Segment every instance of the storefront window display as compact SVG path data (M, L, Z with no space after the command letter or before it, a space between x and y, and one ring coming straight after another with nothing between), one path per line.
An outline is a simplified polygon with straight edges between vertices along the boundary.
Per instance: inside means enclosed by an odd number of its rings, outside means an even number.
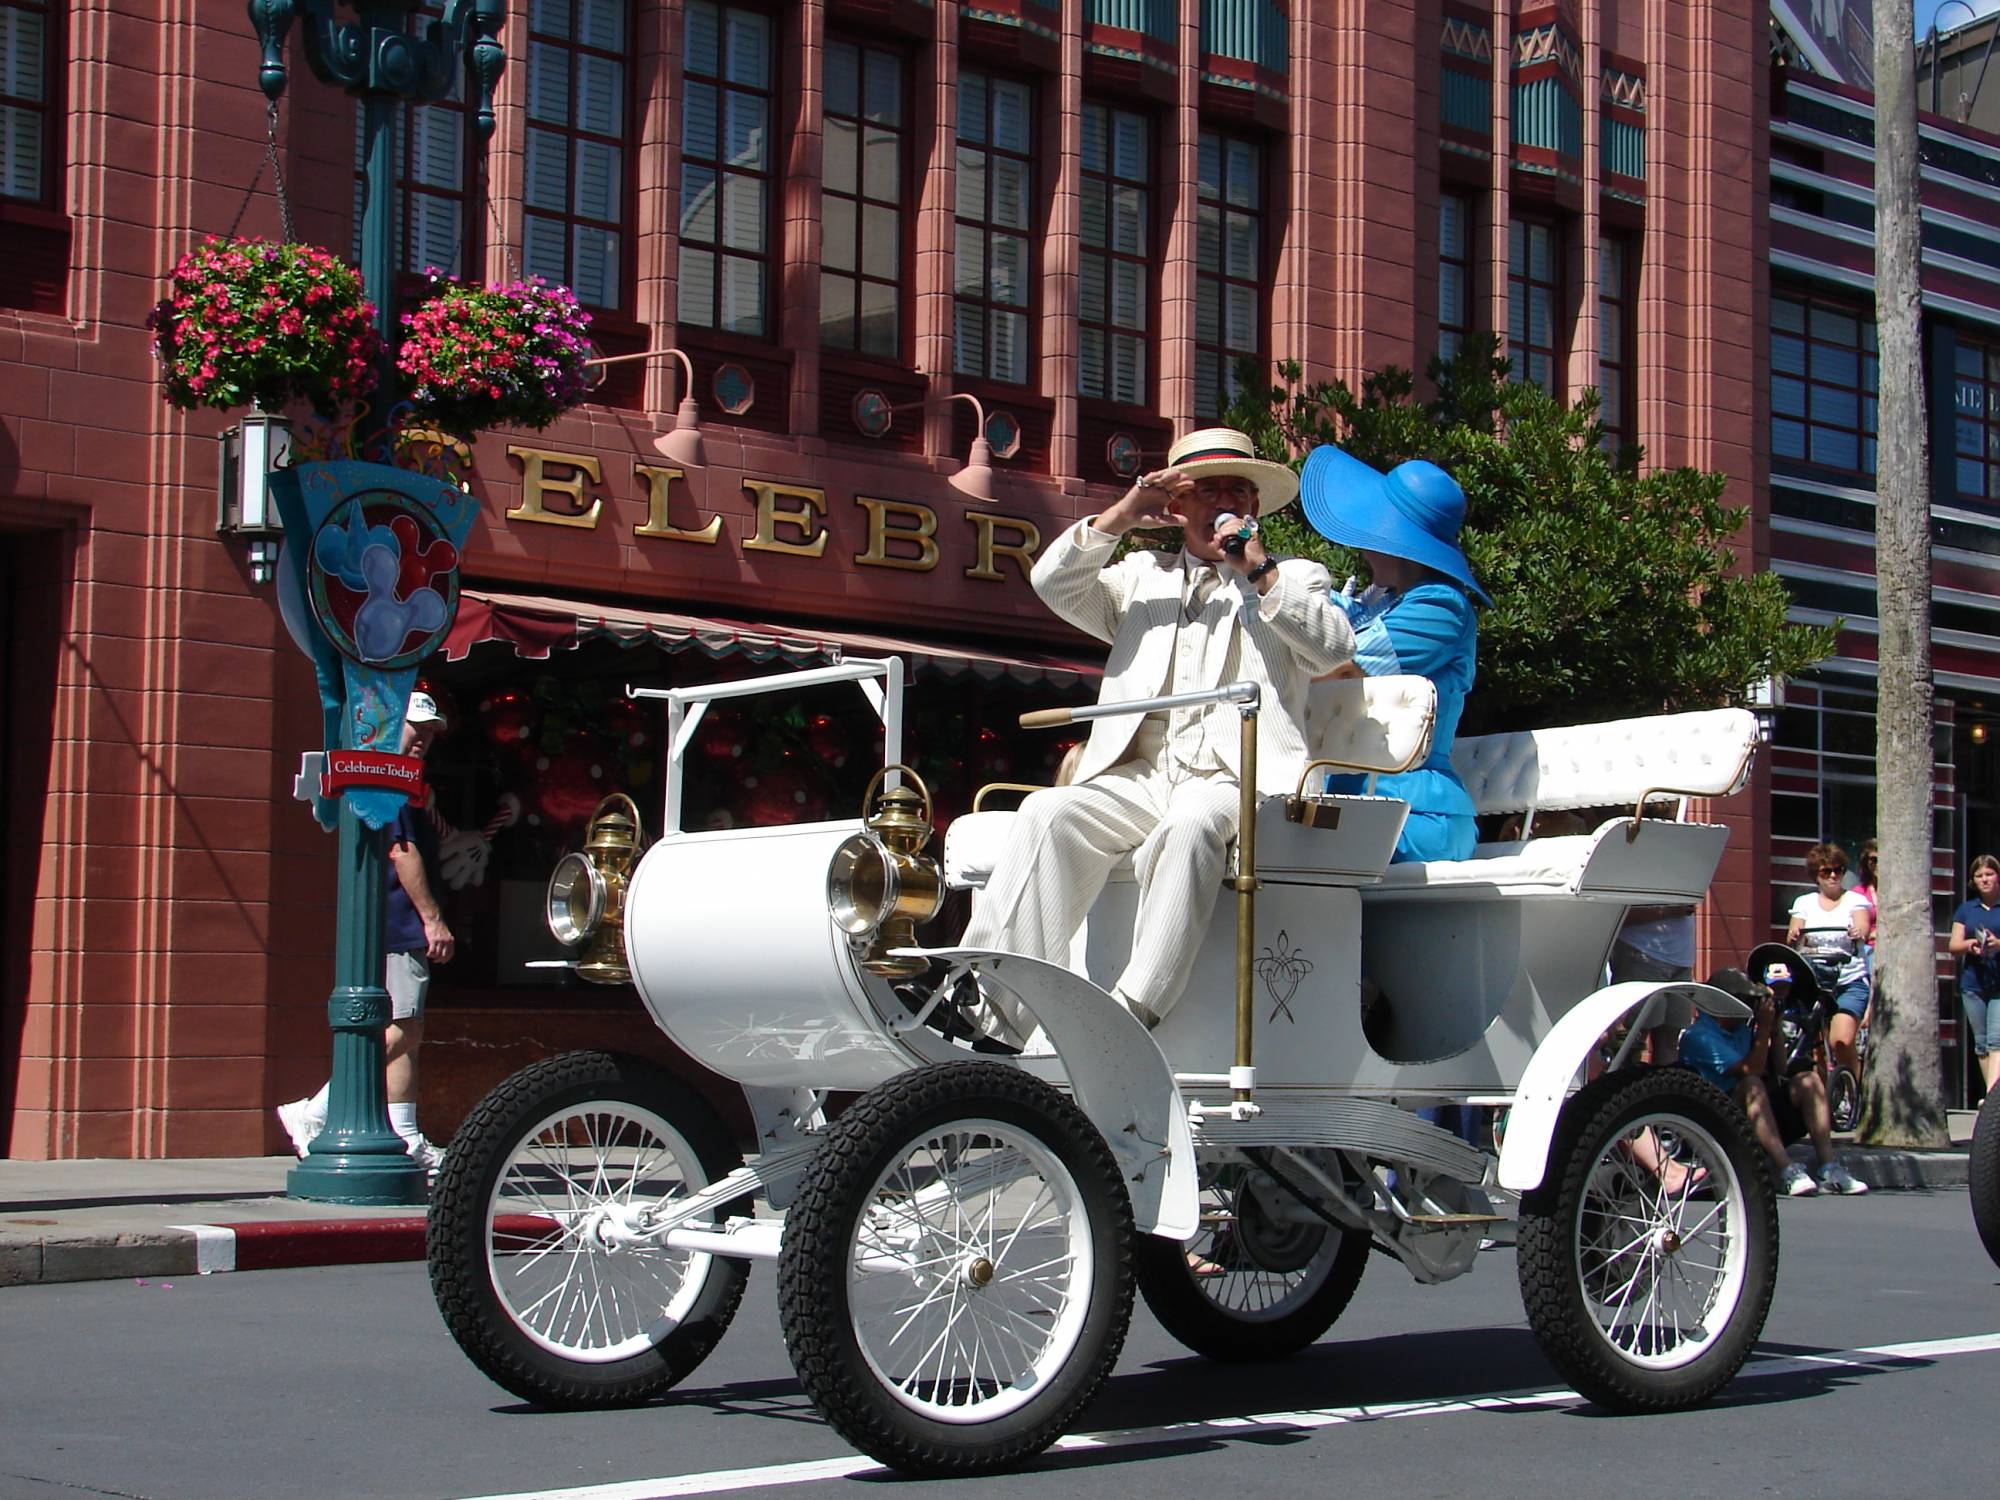
M562 854L580 846L591 813L605 795L627 792L642 811L647 839L657 837L664 795L666 704L626 698L626 686L671 687L768 675L783 669L747 660L599 640L532 662L497 644L475 648L462 662L433 664L422 676L452 725L427 762L435 812L445 826L445 906L461 955L437 976L433 999L443 1004L537 1003L550 990L586 989L605 999L628 991L597 991L560 969L529 968L531 962L570 956L549 934L542 919L546 880ZM882 756L881 725L851 684L834 684L816 690L714 705L706 714L685 765L686 824L691 829L783 824L852 817ZM1016 725L1024 710L1091 701L1096 682L1071 673L983 678L930 659L916 671L906 698L905 748L934 794L937 830L969 807L979 786L997 781L1049 784L1078 731L1027 733Z

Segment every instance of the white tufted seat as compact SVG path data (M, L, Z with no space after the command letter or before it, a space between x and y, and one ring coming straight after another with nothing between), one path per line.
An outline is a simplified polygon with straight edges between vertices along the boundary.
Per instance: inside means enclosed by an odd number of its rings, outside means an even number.
M1305 711L1305 730L1311 758L1337 761L1346 766L1393 773L1420 762L1429 752L1436 712L1436 687L1421 676L1387 676L1376 678L1323 679L1312 683ZM1013 814L1012 810L970 813L954 819L946 830L943 860L946 882L954 888L983 888L1005 843ZM1309 870L1313 851L1322 849L1333 862L1328 868L1350 874L1356 849L1336 850L1330 836L1307 831L1301 839L1287 841L1304 852ZM1260 840L1268 839L1283 816L1276 799L1268 799L1260 823ZM1112 879L1129 878L1129 866L1121 864ZM1296 855L1280 861L1288 866L1298 862ZM1370 874L1377 862L1369 857Z
M1454 747L1452 761L1481 814L1635 805L1643 793L1665 791L1704 796L1726 795L1744 784L1757 741L1755 716L1745 709L1714 710L1467 738Z
M1722 709L1464 739L1455 745L1452 760L1481 814L1526 814L1555 810L1636 805L1643 796L1725 796L1745 784L1757 742L1756 717L1745 709ZM1646 901L1699 900L1712 874L1712 858L1702 868L1709 843L1720 853L1720 838L1675 838L1670 848L1685 848L1685 858L1670 857L1658 835L1647 838L1649 859L1637 858L1622 817L1589 834L1481 845L1470 860L1393 864L1371 896L1396 900L1435 891L1441 896L1477 891L1503 895L1596 894Z
M1312 684L1305 707L1304 728L1310 756L1391 774L1418 764L1429 754L1436 714L1436 688L1430 680L1413 674L1372 678L1321 678Z

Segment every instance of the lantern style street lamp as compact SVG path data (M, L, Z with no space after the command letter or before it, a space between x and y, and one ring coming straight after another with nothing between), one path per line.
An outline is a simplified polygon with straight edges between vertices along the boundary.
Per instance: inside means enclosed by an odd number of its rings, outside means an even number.
M291 428L284 418L255 409L222 434L219 445L217 532L246 542L251 581L268 584L273 577L283 526L274 509L268 486L270 471L288 461Z
M504 0L450 0L419 36L409 29L417 5L404 0L350 0L348 20L338 17L335 0L249 0L248 13L262 48L259 85L274 105L286 87L285 41L294 20L299 22L308 64L316 77L355 96L362 110L364 155L360 269L375 303L383 348L379 387L360 437L384 431L399 397L394 351L397 337L396 140L402 105L443 99L464 76L479 140L488 141L494 129L493 94L505 57L497 36L505 16ZM365 825L345 797L340 800L337 928L334 985L328 1008L334 1048L327 1125L288 1180L289 1196L354 1204L398 1204L424 1201L427 1175L388 1124L382 1033L392 1017L384 980L383 934L388 832Z

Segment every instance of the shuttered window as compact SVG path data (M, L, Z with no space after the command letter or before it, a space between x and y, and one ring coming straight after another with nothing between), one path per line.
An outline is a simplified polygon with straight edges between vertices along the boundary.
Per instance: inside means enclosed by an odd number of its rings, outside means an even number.
M1454 358L1477 325L1474 316L1475 298L1471 247L1476 233L1474 199L1468 195L1446 192L1439 200L1438 242L1438 357L1447 360Z
M1253 140L1203 130L1198 145L1195 408L1199 418L1218 418L1239 387L1235 366L1248 355L1263 363L1265 354L1267 251L1263 147Z
M834 35L827 42L824 73L824 133L820 322L822 345L892 359L903 358L903 286L910 173L910 134L904 58L897 52Z
M1079 390L1083 396L1127 404L1149 404L1154 295L1151 268L1156 263L1152 209L1152 127L1147 115L1087 101L1083 108L1082 135Z
M57 20L53 3L11 3L0 6L0 199L47 208L57 208L56 151L60 117L54 109Z
M1567 333L1562 324L1562 233L1554 224L1534 219L1516 218L1510 221L1509 282L1509 349L1512 379L1539 385L1552 394L1559 395Z
M587 307L615 311L625 308L629 262L627 154L630 112L626 63L629 23L628 0L531 0L527 68L522 265L527 272L569 285Z
M1038 280L1031 257L1036 211L1033 164L1035 95L1029 83L979 72L963 72L958 80L955 241L954 366L957 374L1019 385L1029 384L1031 324Z
M775 239L771 222L774 165L773 24L770 15L756 9L692 0L685 6L678 316L682 324L752 336L768 336Z
M1605 428L1605 446L1614 452L1636 440L1633 368L1634 316L1637 266L1632 237L1607 233L1600 242L1599 291L1599 417Z

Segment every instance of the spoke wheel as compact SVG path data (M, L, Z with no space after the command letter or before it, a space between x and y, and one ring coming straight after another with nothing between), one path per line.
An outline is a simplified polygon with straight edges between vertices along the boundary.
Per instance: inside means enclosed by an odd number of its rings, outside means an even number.
M1188 1243L1143 1235L1136 1256L1140 1290L1151 1310L1167 1332L1191 1350L1221 1361L1280 1359L1318 1340L1345 1310L1367 1266L1370 1236L1320 1223L1298 1224L1289 1195L1259 1167L1232 1161L1204 1174L1200 1229Z
M1544 1185L1523 1202L1517 1265L1528 1319L1547 1357L1579 1392L1602 1406L1624 1411L1678 1410L1704 1401L1736 1374L1761 1330L1776 1279L1777 1229L1775 1193L1746 1119L1731 1101L1684 1069L1622 1070L1581 1090L1563 1110ZM1668 1144L1687 1177L1683 1190L1670 1194L1645 1162Z
M705 1102L677 1080L650 1065L604 1053L571 1053L533 1065L504 1082L475 1109L451 1144L433 1196L427 1254L434 1295L452 1335L481 1371L511 1392L539 1405L576 1408L629 1404L659 1395L693 1371L727 1329L747 1278L744 1262L670 1249L640 1233L649 1214L712 1182L740 1163L725 1131Z
M831 1425L853 1445L892 1468L922 1474L979 1474L1017 1464L1058 1438L1107 1377L1123 1340L1131 1309L1131 1216L1124 1185L1102 1137L1066 1096L1010 1066L950 1064L899 1076L863 1096L833 1124L788 1213L778 1273L779 1309L787 1345L804 1386Z
M1975 1225L1986 1251L1996 1264L2000 1264L2000 1091L1989 1091L1977 1115L1969 1160L1969 1183L1971 1204Z

